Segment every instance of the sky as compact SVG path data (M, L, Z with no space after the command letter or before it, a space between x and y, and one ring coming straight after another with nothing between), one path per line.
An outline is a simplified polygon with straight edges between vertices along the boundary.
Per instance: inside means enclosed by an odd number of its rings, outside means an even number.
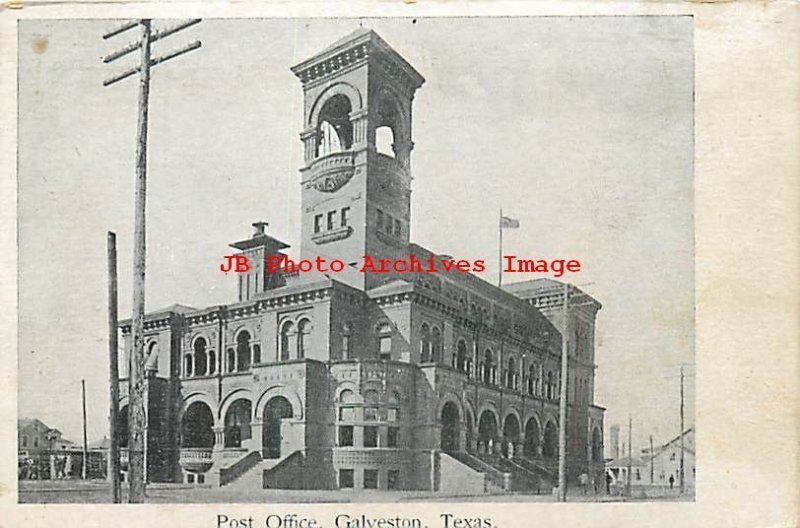
M679 434L679 365L687 364L687 424L693 424L694 293L693 182L693 74L692 21L691 17L535 17L531 18L307 19L211 20L154 44L154 56L201 39L203 48L153 68L149 134L147 311L179 303L197 307L234 302L237 280L217 269L231 242L250 236L252 221L268 220L270 234L292 245L289 256L296 256L299 242L302 91L290 68L360 26L374 29L427 79L414 99L411 240L438 253L487 261L486 281L497 280L498 208L522 226L504 233L504 253L527 258L581 260L581 272L563 277L598 299L595 402L607 408L605 427L634 420L634 448L645 447L650 434L657 444ZM37 417L75 441L81 438L81 379L86 379L89 441L106 435L108 402L106 232L118 233L121 319L130 315L137 84L133 78L106 88L101 81L133 65L137 54L107 66L101 57L130 41L130 34L103 41L102 34L117 24L111 20L22 20L19 25L18 235L19 245L19 417ZM533 278L524 274L505 274L504 283Z

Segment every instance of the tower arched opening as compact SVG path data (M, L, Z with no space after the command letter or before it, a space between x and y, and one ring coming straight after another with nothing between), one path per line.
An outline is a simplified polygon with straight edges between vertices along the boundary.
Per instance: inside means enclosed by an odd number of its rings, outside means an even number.
M353 107L348 97L339 93L327 100L320 111L317 127L317 147L316 156L320 157L330 154L344 151L351 148L353 141L353 127L349 117Z

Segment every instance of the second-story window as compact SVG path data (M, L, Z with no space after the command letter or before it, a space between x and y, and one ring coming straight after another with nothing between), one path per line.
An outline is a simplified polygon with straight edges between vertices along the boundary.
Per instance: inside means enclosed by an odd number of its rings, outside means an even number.
M341 209L341 213L340 224L343 228L349 224L349 219L350 207L345 207Z
M556 384L555 377L553 371L548 371L547 375L546 388L546 397L551 400L556 398Z
M191 354L185 354L184 359L184 369L185 377L192 377L194 372L193 367L193 362Z
M458 342L457 349L456 365L457 370L467 373L467 363L468 359L467 354L467 348L466 344L463 340Z
M245 371L249 369L251 362L250 339L250 334L246 331L241 331L237 337L237 345L236 350L237 362L236 360L237 367L237 371Z
M352 355L352 329L351 324L347 323L343 325L342 336L342 359L350 359Z
M441 333L438 327L434 326L431 333L431 361L438 363L441 362L442 354L442 340Z
M311 322L307 319L303 319L298 323L297 346L297 358L303 358L307 356L311 338L310 339L311 329Z
M493 356L491 350L486 349L484 355L483 366L482 381L487 384L493 383L493 370L494 372Z
M194 374L198 376L208 375L208 359L206 350L207 346L206 340L202 337L198 337L195 341L194 346Z
M431 361L431 349L430 334L430 330L427 324L423 324L421 327L421 333L420 331L421 339L420 362L425 363Z
M392 333L390 325L387 323L383 323L378 328L379 355L381 359L391 359L392 355Z
M292 343L295 337L295 328L293 323L286 321L281 329L280 341L279 360L284 361L291 359L290 358Z
M314 218L314 233L316 234L321 232L322 230L322 225L323 215L321 214L317 214Z
M227 373L231 373L236 371L236 351L232 348L228 348L226 352L226 359Z
M332 231L335 227L335 223L336 211L329 211L327 214L327 229Z

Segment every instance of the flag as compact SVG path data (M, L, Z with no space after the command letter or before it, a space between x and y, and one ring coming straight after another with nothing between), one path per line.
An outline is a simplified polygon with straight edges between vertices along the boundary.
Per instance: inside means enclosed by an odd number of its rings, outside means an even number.
M510 218L509 217L501 216L500 223L500 228L510 228L515 229L520 227L519 220Z

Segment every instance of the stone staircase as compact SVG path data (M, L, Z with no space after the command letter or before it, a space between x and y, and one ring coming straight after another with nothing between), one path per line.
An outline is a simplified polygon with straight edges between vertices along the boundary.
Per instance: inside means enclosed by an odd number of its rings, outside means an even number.
M558 481L557 466L553 467L552 461L549 465L541 460L534 460L524 457L518 457L511 460L515 463L521 466L538 477L537 492L547 494L557 485Z
M463 452L449 454L454 458L474 470L485 474L487 478L487 492L508 492L513 491L529 493L543 493L548 494L552 488L553 476L547 469L533 461L521 458L509 459L497 454L483 454L479 455Z
M263 479L264 477L264 471L271 469L283 461L285 457L276 459L262 459L245 472L224 486L226 490L244 490L263 489L264 485Z
M461 452L454 452L448 453L449 455L470 468L486 475L486 491L490 493L496 492L510 491L510 474L500 469L476 456L463 451Z

